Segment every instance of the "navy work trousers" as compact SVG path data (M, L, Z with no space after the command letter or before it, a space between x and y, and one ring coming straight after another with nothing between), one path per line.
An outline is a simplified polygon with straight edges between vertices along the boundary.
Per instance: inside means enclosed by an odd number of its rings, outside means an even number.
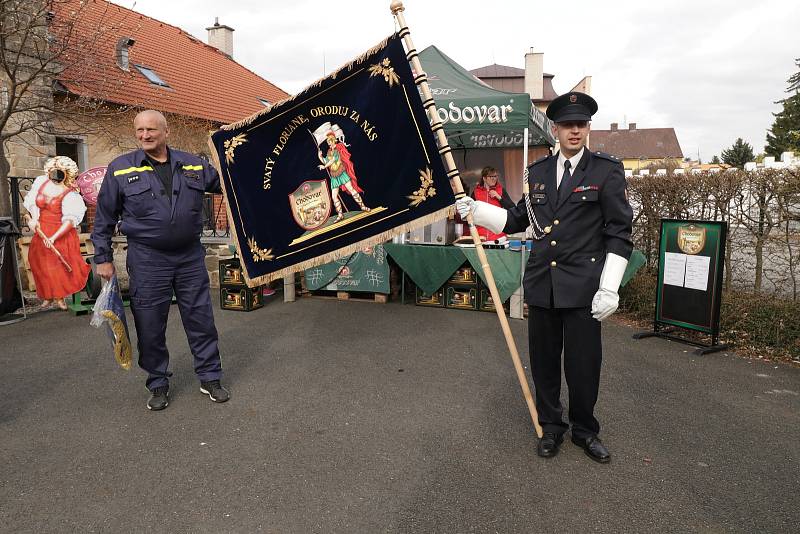
M148 373L147 388L151 390L157 387L168 385L169 373L169 354L167 349L165 332L173 291L176 298L183 325L194 360L194 368L199 380L206 381L220 379L222 374L218 343L218 335L215 327L209 289L209 279L205 264L205 250L199 242L179 250L159 250L134 242L128 242L127 268L130 279L131 308L134 318L138 341L139 366Z

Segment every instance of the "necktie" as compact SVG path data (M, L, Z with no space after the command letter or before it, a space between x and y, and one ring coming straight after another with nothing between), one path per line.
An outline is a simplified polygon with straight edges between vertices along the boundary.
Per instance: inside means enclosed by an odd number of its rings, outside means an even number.
M564 184L570 179L571 175L569 171L571 166L571 162L569 160L565 160L564 165L564 171L558 188L558 192L559 200L561 199L568 187Z

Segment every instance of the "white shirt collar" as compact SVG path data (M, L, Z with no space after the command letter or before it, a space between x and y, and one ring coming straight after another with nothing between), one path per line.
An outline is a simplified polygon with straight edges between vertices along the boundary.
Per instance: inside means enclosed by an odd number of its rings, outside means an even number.
M570 174L573 174L576 167L580 161L584 153L585 147L582 147L580 151L572 157L568 158L571 164L570 169ZM563 174L564 163L567 159L560 150L559 152L558 165L561 171L558 176Z

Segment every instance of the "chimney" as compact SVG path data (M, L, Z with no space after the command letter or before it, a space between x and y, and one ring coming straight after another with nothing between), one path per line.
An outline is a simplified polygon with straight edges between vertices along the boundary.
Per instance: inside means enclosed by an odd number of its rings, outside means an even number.
M135 43L135 39L128 37L123 37L118 40L115 51L116 61L118 67L124 71L128 72L130 63L129 50Z
M615 132L618 131L618 123L612 123L611 122L610 127L611 132Z
M206 28L208 32L208 44L216 48L229 57L233 57L233 38L232 36L234 29L228 26L219 24L218 17L215 17L215 22L213 26Z
M629 124L629 131L635 131L636 129L636 124L637 123L633 122Z
M543 53L536 53L532 47L529 52L525 54L525 67L524 90L530 95L531 99L543 99Z

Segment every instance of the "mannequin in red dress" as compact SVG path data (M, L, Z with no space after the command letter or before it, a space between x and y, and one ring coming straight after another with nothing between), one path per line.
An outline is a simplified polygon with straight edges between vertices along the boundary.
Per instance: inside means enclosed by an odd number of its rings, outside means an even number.
M61 309L68 309L64 298L84 289L90 268L80 254L79 236L76 229L83 218L86 208L80 195L75 189L75 180L78 174L78 167L70 158L60 156L48 160L44 169L46 174L37 178L24 200L24 205L28 211L29 225L34 231L29 250L28 257L36 287L37 294L46 307L52 301Z

